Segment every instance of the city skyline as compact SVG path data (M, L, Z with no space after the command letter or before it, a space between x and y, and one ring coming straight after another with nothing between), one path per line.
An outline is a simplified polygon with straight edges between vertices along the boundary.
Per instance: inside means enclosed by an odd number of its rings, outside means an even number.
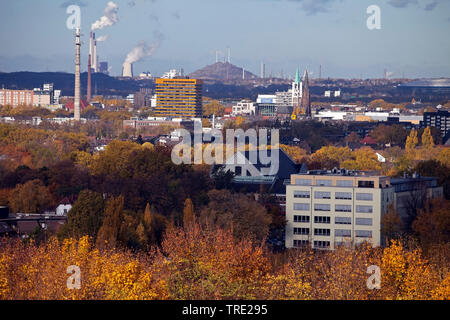
M220 61L227 55L227 47L231 48L232 63L258 75L261 61L266 63L266 74L293 76L297 66L310 70L312 78L316 78L322 65L322 77L343 78L382 78L385 70L393 77L450 77L450 41L446 35L450 24L450 5L447 1L425 0L390 0L378 1L324 0L320 1L302 0L268 0L220 1L192 0L188 2L179 0L117 0L117 20L110 26L97 30L97 37L107 38L98 44L100 61L108 61L111 67L111 74L116 76L121 74L122 63L133 48L143 43L156 49L134 65L136 73L147 71L159 75L171 68L179 69L183 67L187 74L215 62L217 49L221 51ZM66 8L71 4L81 5L82 50L82 71L87 71L89 33L92 24L102 16L109 1L42 1L38 4L29 0L2 3L0 26L5 31L0 34L0 41L10 43L0 49L0 72L29 71L60 71L73 73L74 47L73 31L66 28L67 13ZM369 16L365 11L373 3L381 8L381 30L368 30L366 23Z

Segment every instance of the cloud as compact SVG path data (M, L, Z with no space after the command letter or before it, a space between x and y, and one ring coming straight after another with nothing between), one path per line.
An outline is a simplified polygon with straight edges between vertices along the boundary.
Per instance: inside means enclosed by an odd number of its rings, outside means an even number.
M109 2L108 2L107 6L104 11L104 15L100 19L93 23L91 29L92 31L96 30L100 30L106 27L108 27L112 26L118 22L119 21L118 14L118 10L119 8L117 4L111 1Z
M65 9L71 5L78 5L80 7L87 7L87 3L83 2L79 0L69 0L62 3L61 3L60 7L64 9Z
M172 15L175 19L180 20L181 18L181 16L179 12L177 11L176 11L172 13Z
M399 8L405 8L409 6L409 5L418 4L418 1L416 0L389 0L388 3L389 4L394 7Z
M438 4L439 2L436 0L435 0L430 3L426 5L424 9L427 11L431 11L435 9L435 8Z
M328 8L332 3L338 1L336 0L289 0L299 2L301 6L301 10L305 11L307 15L314 15L320 13L324 13L329 11Z

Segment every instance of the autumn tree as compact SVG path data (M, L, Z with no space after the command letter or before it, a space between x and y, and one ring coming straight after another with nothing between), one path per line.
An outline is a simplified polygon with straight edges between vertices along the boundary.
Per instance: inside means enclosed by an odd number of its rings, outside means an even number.
M424 131L421 138L422 144L423 147L428 150L434 147L434 143L433 138L431 134L431 131L429 127L426 127Z
M402 229L402 222L400 216L393 203L389 205L386 213L382 215L381 224L381 233L386 239L386 243L388 243L392 240L397 239L400 237Z
M25 184L16 186L9 194L9 204L13 212L28 213L42 213L51 206L55 204L55 202L52 195L47 187L43 185L42 181L38 180L33 180L25 183Z
M308 157L306 150L296 146L280 145L281 149L293 160L298 164L302 164Z
M246 195L239 193L232 193L227 190L212 190L208 193L209 201L207 206L203 207L200 211L200 220L203 225L209 225L232 230L236 239L241 239L249 237L255 241L260 243L268 235L269 227L272 222L272 218L267 212L266 208Z
M381 166L377 156L375 152L372 148L368 147L363 147L352 152L351 159L346 160L340 165L343 167L350 170L360 170L364 171L381 170Z
M414 129L412 129L406 141L406 145L405 147L407 152L409 153L413 152L418 144L418 138L417 131Z
M317 162L321 164L322 168L328 168L330 169L336 167L340 167L343 162L352 158L352 154L351 150L347 147L343 147L325 146L316 152L311 156L311 160Z
M186 228L190 227L194 222L195 224L195 218L194 207L191 199L189 198L188 197L185 201L184 205L183 214L183 226Z
M412 225L413 230L415 231L424 246L428 246L432 244L447 243L450 241L450 201L442 199L434 199L422 209L420 209L416 218Z
M116 247L120 226L121 216L124 204L124 200L123 196L120 196L116 198L110 198L106 203L104 214L104 219L102 225L98 231L97 240L97 247L101 248L105 247L112 248Z
M213 115L219 116L219 117L224 115L225 109L224 107L219 101L205 97L204 99L203 108L203 115L207 117L209 117Z

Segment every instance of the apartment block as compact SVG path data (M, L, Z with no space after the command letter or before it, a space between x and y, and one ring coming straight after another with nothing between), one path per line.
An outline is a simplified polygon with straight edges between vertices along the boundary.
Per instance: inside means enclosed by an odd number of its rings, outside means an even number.
M156 103L155 114L159 117L188 118L195 118L202 117L202 80L182 78L166 79L158 78L156 81Z
M354 246L367 241L375 247L381 244L381 222L382 214L386 212L389 204L394 201L394 189L391 185L389 177L372 175L368 173L334 169L330 171L317 170L302 174L292 174L290 184L286 188L286 216L287 222L285 244L287 248L303 247L309 246L315 249L334 249L341 245L350 245Z
M33 103L34 98L34 94L33 90L16 90L0 89L0 106L3 106L8 105L14 107L16 107L20 105L32 105Z

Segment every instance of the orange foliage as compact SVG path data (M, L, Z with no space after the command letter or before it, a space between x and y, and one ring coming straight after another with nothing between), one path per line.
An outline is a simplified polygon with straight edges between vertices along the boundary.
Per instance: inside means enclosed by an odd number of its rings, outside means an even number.
M142 299L148 300L181 299L352 299L450 299L450 275L448 266L449 246L442 246L435 252L428 252L429 261L419 249L407 249L399 242L392 242L388 248L373 248L369 245L363 245L355 249L350 249L343 246L334 251L293 250L283 254L272 254L248 240L235 241L231 231L201 227L196 224L186 230L172 227L167 231L161 248L154 248L146 252L134 253L118 249L101 251L94 247L88 236L77 240L63 240L51 239L46 244L25 243L20 240L4 239L0 246L0 300L11 299L115 299L119 300ZM67 288L67 267L74 265L81 268L81 290L71 290ZM372 265L380 266L381 272L381 289L369 290L367 286L367 268ZM443 263L435 261L436 253L447 258Z

